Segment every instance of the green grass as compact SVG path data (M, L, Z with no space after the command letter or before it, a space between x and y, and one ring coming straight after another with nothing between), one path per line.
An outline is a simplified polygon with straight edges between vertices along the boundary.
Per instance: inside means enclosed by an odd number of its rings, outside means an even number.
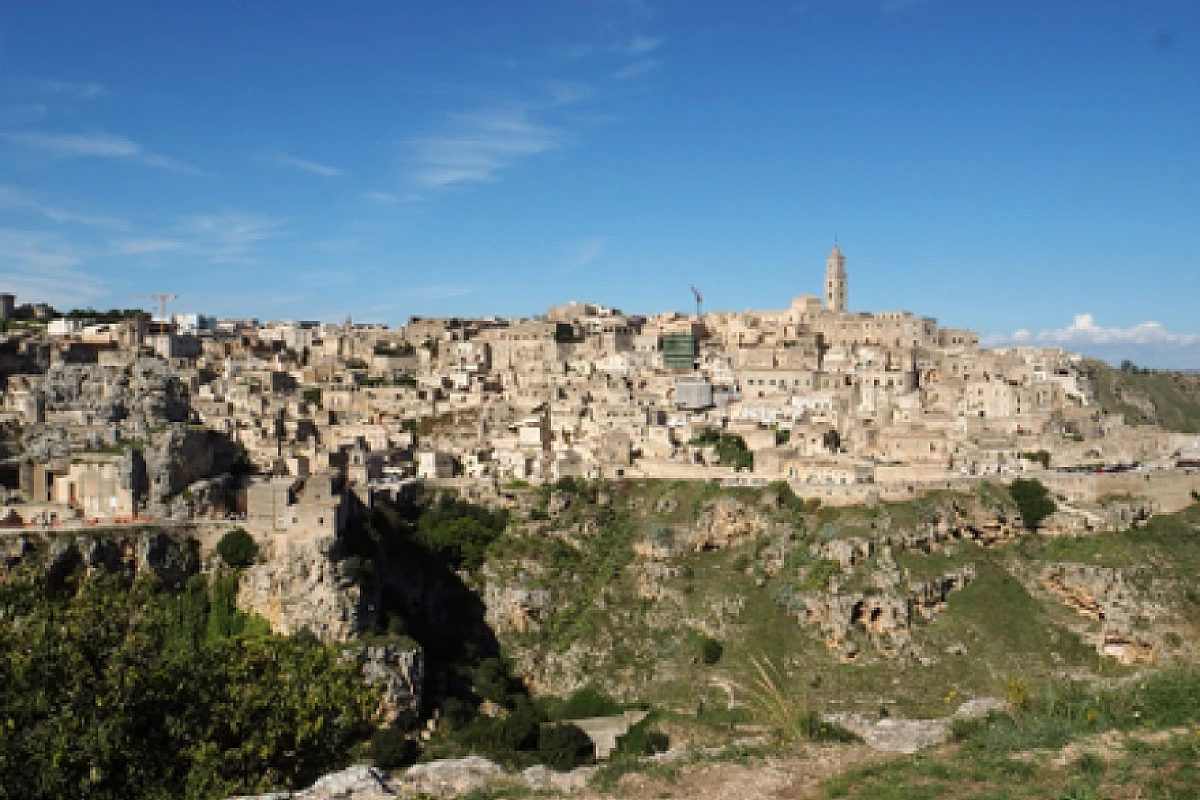
M1168 430L1190 433L1200 432L1200 376L1164 371L1151 372L1115 370L1099 362L1088 362L1097 388L1099 401L1104 412L1123 414L1128 424L1155 423ZM1154 410L1149 416L1141 408L1123 401L1118 394L1129 392L1148 400Z
M1180 800L1200 796L1200 769L1196 768L1200 750L1200 737L1190 732L1173 736L1164 743L1151 745L1130 738L1124 747L1106 758L1085 747L1080 756L1061 765L1049 757L1020 758L1007 754L990 754L964 749L949 749L927 754L920 754L855 769L824 782L821 795L828 800L898 800L912 798L1012 800L1138 798L1149 800Z
M549 658L582 648L586 655L563 662L581 684L592 681L621 702L642 704L674 715L701 740L712 743L729 737L730 722L765 721L749 700L757 661L777 665L784 691L807 710L877 713L881 708L906 717L942 717L973 696L1005 697L1007 680L1019 677L1038 690L1066 671L1095 674L1102 664L1094 649L1073 632L1088 623L1057 601L1031 596L1009 569L1040 571L1041 564L1064 561L1124 567L1178 587L1180 599L1172 606L1200 619L1200 592L1189 577L1200 573L1200 508L1158 518L1135 532L1075 538L1025 537L1021 543L993 550L963 540L931 555L895 549L896 562L916 580L928 580L970 563L976 565L976 580L950 596L947 606L931 621L915 620L911 633L916 657L887 658L876 653L863 634L861 663L843 664L826 647L816 627L805 625L776 602L776 589L797 579L794 568L769 577L761 560L778 546L792 508L768 512L759 489L730 490L699 482L643 481L609 485L612 502L607 512L588 502L540 525L560 531L601 515L618 524L608 533L560 536L510 533L497 545L505 559L521 558L536 564L534 584L554 589L555 609L540 632L504 636L504 645L542 653ZM651 534L652 526L685 526L706 503L718 498L736 499L776 519L775 533L728 550L682 554L668 563L679 573L664 580L665 598L653 602L637 597L637 564L626 548ZM874 536L914 529L952 501L961 507L1005 500L998 490L982 486L975 495L944 493L910 502L851 509L825 509L809 516L813 532L827 523L837 536L851 530ZM844 586L868 592L878 556L840 577ZM715 636L724 648L719 662L706 666L698 656L704 636ZM788 546L801 554L813 537L800 532ZM1130 673L1107 659L1101 669L1106 678ZM656 505L663 496L673 500L664 511Z

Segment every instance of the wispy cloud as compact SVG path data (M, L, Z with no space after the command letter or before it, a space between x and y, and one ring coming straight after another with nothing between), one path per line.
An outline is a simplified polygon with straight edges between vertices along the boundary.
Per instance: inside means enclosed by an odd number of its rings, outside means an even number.
M60 308L80 307L89 304L104 294L104 282L80 269L86 260L87 254L57 234L6 229L0 230L0 285L18 296L18 301L47 302Z
M261 243L287 236L285 221L247 212L227 211L211 214L194 216L186 219L181 227L181 232L190 239L185 248L220 263L235 263L252 264L257 262L256 253Z
M342 175L343 171L336 167L315 161L299 157L278 151L268 151L262 155L269 163L279 167L297 170L322 177L337 177Z
M616 70L612 74L613 78L619 80L629 80L647 74L657 68L660 63L655 59L642 59L632 62Z
M560 271L569 272L577 270L601 257L605 251L609 238L596 236L586 238L579 243L569 257L559 267Z
M497 179L498 174L521 161L559 148L567 136L564 131L534 119L532 107L512 106L504 108L492 108L454 115L446 132L411 141L411 180L423 189L437 189L462 184L491 182Z
M391 192L383 191L370 191L363 194L364 198L375 203L388 204L395 204L402 200L401 196Z
M11 186L0 184L0 207L34 214L58 223L72 223L96 228L116 230L126 230L130 226L120 220L106 216L83 213L51 205L21 190Z
M152 167L186 174L201 175L202 171L181 161L150 151L137 142L123 136L104 133L79 134L41 131L0 131L0 138L26 148L40 152L51 158L60 159L83 157L122 159Z
M109 243L116 254L128 256L147 255L179 251L187 247L186 243L178 240L159 238L138 238L134 239L117 240Z
M62 95L66 95L76 99L87 100L97 99L108 94L107 89L101 84L90 82L78 82L50 79L41 79L33 81L33 89L40 93Z
M641 35L636 35L621 45L617 48L625 55L632 56L643 56L657 49L663 42L663 38Z
M1127 328L1102 326L1097 324L1092 314L1077 314L1070 325L1063 328L1034 331L1019 329L1009 334L993 334L983 337L981 343L988 347L1023 346L1060 347L1112 361L1128 359L1150 366L1163 366L1200 367L1200 334L1173 332L1158 322L1150 321L1139 323Z

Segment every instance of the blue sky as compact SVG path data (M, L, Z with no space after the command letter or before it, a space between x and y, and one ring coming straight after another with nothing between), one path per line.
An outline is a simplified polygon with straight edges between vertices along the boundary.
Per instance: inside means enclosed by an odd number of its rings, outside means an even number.
M1109 357L1200 368L1200 62L1200 3L1190 0L514 0L507 2L227 2L12 0L0 7L0 287L62 307L151 305L136 294L178 292L177 310L226 315L403 323L411 315L533 315L554 303L588 299L642 314L692 307L689 285L701 287L709 310L782 308L797 294L820 292L824 260L836 235L846 255L852 310L908 310L981 331L992 342L1065 343Z

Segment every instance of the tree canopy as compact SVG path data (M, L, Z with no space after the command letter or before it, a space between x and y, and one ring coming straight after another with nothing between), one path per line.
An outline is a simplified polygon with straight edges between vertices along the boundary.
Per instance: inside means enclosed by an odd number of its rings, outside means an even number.
M146 578L127 586L112 577L82 580L76 593L66 597L47 597L43 582L18 578L0 586L0 798L207 798L309 783L324 771L344 765L350 745L365 735L377 701L352 664L342 663L336 651L309 638L271 636L265 622L233 610L229 585L211 594L203 578L195 577L181 594L171 595Z
M1009 493L1019 509L1024 527L1031 532L1036 530L1045 518L1054 513L1057 507L1046 486L1036 479L1027 479L1019 478L1012 481L1009 487Z

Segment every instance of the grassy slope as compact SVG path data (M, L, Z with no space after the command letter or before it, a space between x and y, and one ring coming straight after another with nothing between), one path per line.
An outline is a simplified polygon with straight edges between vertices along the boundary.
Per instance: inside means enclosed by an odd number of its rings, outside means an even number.
M1037 692L1053 691L1064 675L1129 676L1134 671L1101 659L1075 632L1089 624L1056 601L1029 594L1013 573L1033 575L1049 563L1063 561L1122 568L1139 591L1149 593L1179 619L1200 620L1200 593L1193 577L1200 572L1200 505L1152 521L1147 527L1123 533L1073 538L1027 537L1019 543L991 551L965 542L931 555L910 551L897 554L898 566L918 578L934 577L969 562L976 566L977 579L951 597L943 614L913 629L915 647L933 661L925 666L912 658L868 659L864 664L841 664L825 647L816 629L801 624L775 602L775 589L784 578L763 573L763 554L779 546L801 548L821 530L838 537L871 535L871 521L888 517L892 531L909 529L928 517L932 501L801 514L790 508L778 511L775 535L726 550L683 554L669 562L680 574L665 580L666 600L637 599L632 544L694 521L709 500L728 496L756 505L761 493L744 490L731 492L700 483L647 482L614 488L611 508L619 510L619 532L575 537L580 547L568 556L554 540L535 535L507 548L558 566L549 579L568 609L552 618L541 633L508 638L507 646L545 648L560 653L584 643L589 655L576 665L586 677L622 698L651 705L674 742L718 743L740 735L738 724L769 721L750 695L761 662L776 670L782 695L797 707L923 717L948 714L961 701L976 696L1007 697L1011 679ZM1199 735L1189 727L1152 740L1120 734L1124 744L1115 748L1087 730L1068 732L1067 739L1085 738L1064 755L1027 743L1002 752L963 744L855 770L824 784L826 798L1067 798L1200 796ZM582 504L544 526L579 525L597 514L595 505ZM718 663L706 666L699 657L701 640L712 632L725 647Z
M1146 585L1174 586L1167 600L1177 613L1200 610L1188 578L1200 567L1200 512L1191 510L1155 521L1147 530L1082 539L1032 540L995 551L958 543L950 554L902 553L897 560L916 577L930 577L967 562L976 564L977 580L951 596L947 609L932 621L915 625L912 642L933 662L924 667L913 658L870 659L864 664L842 664L824 647L815 628L800 624L772 599L780 578L764 578L759 555L770 542L750 542L729 550L684 554L671 562L682 574L665 580L666 600L639 600L631 568L613 569L613 542L629 545L646 536L650 526L690 523L706 501L724 492L702 483L646 483L626 486L615 495L614 507L629 510L622 535L562 566L555 590L568 606L538 634L508 638L508 646L548 648L560 654L574 644L586 644L588 653L577 668L617 696L688 714L702 702L714 722L752 718L747 691L757 675L754 661L768 661L780 670L786 691L796 702L829 711L852 710L874 713L882 707L907 716L938 716L954 709L947 696L960 700L976 696L1003 696L1010 677L1041 685L1068 671L1098 671L1098 655L1071 630L1087 624L1056 602L1032 597L1008 570L1015 562L1035 569L1054 560L1137 567ZM868 531L866 520L882 511L822 509L820 516L809 514L809 528L833 521L840 533ZM704 665L697 656L704 635L713 635L724 644L724 655L716 665ZM886 507L894 528L916 523L925 509L919 505ZM1128 672L1107 661L1101 670L1108 677ZM756 494L741 489L738 498L753 501ZM674 502L660 508L658 501L668 494ZM574 510L577 519L586 519L589 509ZM599 566L612 577L597 580ZM731 692L736 710L726 711ZM965 655L949 654L961 644Z
M1126 740L1122 749L1101 756L1101 745L1084 746L1078 756L1062 763L1050 753L1021 754L1021 758L1003 754L983 755L951 748L936 753L899 759L854 770L825 783L823 797L853 800L907 800L973 798L980 800L1040 800L1044 798L1095 800L1102 798L1143 798L1147 800L1181 800L1196 797L1200 787L1200 738L1189 731L1150 744L1136 739Z
M1167 430L1189 433L1200 433L1200 376L1166 371L1137 371L1114 369L1101 362L1087 362L1096 386L1101 408L1107 413L1121 413L1129 424L1155 423ZM1148 415L1140 409L1121 400L1118 394L1123 391L1134 393L1149 400L1154 409L1153 415Z

